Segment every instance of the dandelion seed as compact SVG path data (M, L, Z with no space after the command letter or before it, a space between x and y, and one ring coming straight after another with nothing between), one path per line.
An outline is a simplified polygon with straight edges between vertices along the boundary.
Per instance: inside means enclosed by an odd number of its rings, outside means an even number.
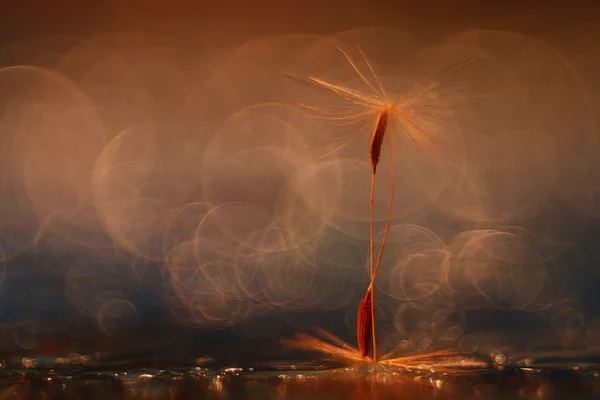
M395 145L394 138L398 137L404 142L412 142L427 151L439 150L438 137L419 122L418 118L424 116L444 117L444 112L439 110L437 102L444 92L435 76L398 100L388 94L374 69L361 49L357 47L375 85L370 82L350 56L342 50L338 48L361 81L371 90L372 94L364 93L345 86L313 77L306 79L290 76L294 80L310 84L335 94L355 106L362 107L363 111L350 113L345 116L340 116L329 110L323 112L324 118L340 122L350 122L376 115L369 151L369 161L372 168L370 198L370 212L369 261L370 283L359 306L357 324L357 337L359 350L361 357L366 357L369 347L369 341L373 341L373 360L377 362L376 330L374 306L374 292L373 288L377 271L380 265L388 233L393 210L394 195ZM389 204L384 232L377 260L374 259L374 198L376 174L385 137L390 137L390 185ZM442 72L446 73L455 68L463 66L474 60L473 57L454 64ZM313 111L323 111L310 106L303 105L304 108ZM393 130L392 135L386 135L389 129ZM355 132L354 136L361 136L361 132Z
M455 371L459 368L481 368L490 364L471 356L465 358L464 354L451 349L434 350L426 353L416 354L395 355L399 349L395 348L382 356L377 362L378 364L393 367L407 368L425 370L430 369ZM314 351L330 355L336 359L353 364L370 363L374 361L367 356L363 356L361 352L331 333L318 328L316 336L300 333L291 338L281 340L283 344L291 348Z

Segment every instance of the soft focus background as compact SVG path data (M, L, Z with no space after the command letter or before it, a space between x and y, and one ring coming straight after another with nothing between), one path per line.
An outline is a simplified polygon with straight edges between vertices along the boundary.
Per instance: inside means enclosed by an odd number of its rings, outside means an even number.
M427 350L449 347L485 355L500 363L505 357L594 356L600 353L600 236L600 23L593 2L480 2L356 1L311 3L218 1L210 2L33 2L4 0L0 14L0 347L3 355L64 357L96 353L140 359L157 356L213 357L236 361L282 358L287 354L273 345L281 338L319 325L354 343L356 308L367 284L369 166L366 147L375 118L365 108L283 75L314 76L368 93L369 89L337 48L344 49L374 84L360 47L388 93L399 99L411 99L415 120L444 150L434 154L400 144L396 156L394 219L377 285L379 339L383 349ZM390 149L384 150L377 190L377 231L381 233L387 205Z

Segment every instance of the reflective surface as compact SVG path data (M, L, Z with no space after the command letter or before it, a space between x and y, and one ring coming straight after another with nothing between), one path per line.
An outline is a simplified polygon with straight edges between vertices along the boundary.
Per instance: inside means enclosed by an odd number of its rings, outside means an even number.
M557 366L540 368L530 367L492 367L485 369L458 369L454 371L438 372L434 370L410 370L398 368L368 367L355 367L329 368L324 366L302 367L288 365L270 369L234 368L209 369L200 367L172 367L164 369L151 369L141 368L120 370L83 368L5 370L0 374L2 398L11 399L221 399L468 399L589 399L600 397L600 366L587 366L577 367Z

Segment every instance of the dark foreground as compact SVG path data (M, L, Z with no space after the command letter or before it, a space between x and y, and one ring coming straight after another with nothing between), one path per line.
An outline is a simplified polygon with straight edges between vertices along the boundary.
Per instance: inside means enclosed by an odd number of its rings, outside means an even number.
M508 367L477 370L458 370L449 372L417 371L383 368L375 370L371 367L353 368L296 367L292 365L269 368L242 369L234 368L209 369L200 367L157 369L138 368L129 370L95 370L82 368L5 370L0 373L0 399L187 399L344 399L566 399L600 399L600 366L589 365L577 367Z

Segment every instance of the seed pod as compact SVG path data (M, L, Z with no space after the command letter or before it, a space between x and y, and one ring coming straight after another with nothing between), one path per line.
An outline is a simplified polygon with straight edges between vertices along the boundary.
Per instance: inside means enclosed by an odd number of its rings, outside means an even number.
M361 301L358 309L357 330L357 337L359 352L363 358L367 356L369 352L369 348L372 337L372 313L371 294L371 290L368 290L365 296Z
M375 173L380 158L383 141L386 132L388 117L388 111L385 107L379 114L372 136L369 156L370 162L372 166L373 172Z

